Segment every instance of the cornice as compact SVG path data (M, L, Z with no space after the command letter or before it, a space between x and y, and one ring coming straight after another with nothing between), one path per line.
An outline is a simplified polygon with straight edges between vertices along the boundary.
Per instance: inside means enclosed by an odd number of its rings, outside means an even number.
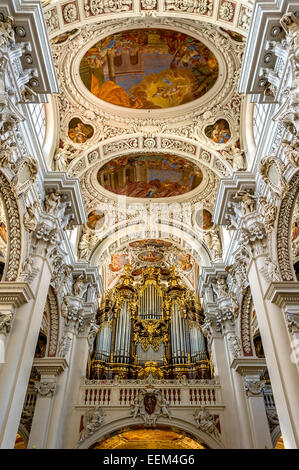
M238 190L249 189L255 190L255 178L253 174L249 172L245 172L235 172L232 177L225 178L221 178L218 187L216 198L215 207L213 215L213 221L217 224L222 225L226 225L227 223L225 219L227 206L228 203L232 197Z
M290 305L294 306L295 305L299 306L299 282L272 282L269 286L265 295L265 297L273 303L277 304L280 308L285 308Z
M0 306L6 304L11 304L15 307L18 307L28 302L35 297L28 283L24 282L0 282Z
M80 185L78 178L73 178L69 176L64 172L48 172L44 180L44 187L46 191L54 190L62 194L66 195L71 204L73 216L74 216L74 225L80 225L86 222L87 219L84 202Z
M39 94L52 93L58 93L58 86L56 74L52 59L48 36L42 8L40 0L20 0L16 1L8 0L1 0L0 11L5 16L10 16L14 18L14 23L16 34L16 42L26 42L27 46L26 51L31 53L33 62L26 65L26 60L22 58L25 68L35 69L39 82L34 91ZM41 100L46 102L46 96Z
M35 358L33 362L33 366L37 369L38 373L42 376L57 376L61 374L68 366L68 364L65 358L55 357L46 357L44 358Z
M250 375L257 375L261 373L267 366L266 362L264 358L259 358L255 357L257 358L236 358L232 361L231 366L232 370L233 369L241 375L243 376Z

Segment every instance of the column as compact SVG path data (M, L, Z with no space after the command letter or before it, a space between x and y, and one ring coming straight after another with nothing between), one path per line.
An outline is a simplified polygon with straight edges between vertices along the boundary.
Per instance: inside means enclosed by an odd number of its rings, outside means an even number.
M250 414L253 438L254 440L254 448L273 448L271 436L269 428L268 420L265 408L264 397L262 391L265 381L260 380L260 376L245 376L245 386L246 394L248 401L248 406Z
M46 447L48 433L51 415L53 410L53 406L56 388L57 386L57 377L63 372L67 365L66 359L62 358L45 357L47 358L35 359L33 363L39 373L41 378L39 382L35 382L35 388L37 393L37 397L28 445L28 449L36 448L41 449Z
M11 330L6 340L5 353L5 362L2 366L0 372L0 448L13 448L21 416L36 346L51 278L54 272L58 269L65 258L66 253L61 247L64 242L64 234L63 229L68 223L72 214L69 205L67 194L61 194L52 189L45 197L42 207L38 213L35 205L31 206L31 210L26 215L24 227L30 234L30 251L24 263L30 266L29 272L22 273L21 278L30 281L30 287L26 283L18 283L14 286L9 283L1 283L0 294L3 290L3 302L8 310L7 304L15 299L14 288L18 294L21 290L19 303L13 306L11 321L6 317L5 325ZM73 182L67 191L72 192ZM6 285L10 290L6 292ZM3 348L3 334L2 336L2 350Z
M257 210L254 178L249 174L236 175L232 180L228 179L221 182L218 196L221 200L222 211L217 214L217 222L223 225L228 224L231 229L238 229L235 240L234 263L238 259L245 263L245 271L250 287L264 350L280 425L284 442L286 448L299 449L299 402L298 398L299 382L298 368L294 356L294 341L288 328L293 328L288 322L288 297L292 297L292 307L299 311L298 292L299 282L279 282L280 276L272 255L273 250L268 251L270 246L269 239L272 235L271 247L274 239L272 232L276 214L275 207L269 202L269 212L261 212L261 203Z
M75 406L78 399L80 381L86 377L86 371L88 352L92 350L97 328L95 324L96 302L84 302L83 297L67 296L67 311L65 315L64 335L66 339L66 346L61 352L64 356L68 364L67 370L58 379L52 414L49 426L48 436L44 446L46 448L73 448L78 441L80 421L76 412Z
M248 278L250 283L253 300L255 307L264 350L271 383L284 443L286 448L299 449L299 402L298 398L299 382L299 376L297 367L295 361L292 361L293 349L283 309L273 302L278 298L270 284L264 277L262 273L267 261L266 253L264 253L253 257L250 263L248 273ZM294 287L298 294L299 283L294 283Z
M266 411L263 392L263 388L265 385L265 381L260 379L260 375L264 371L266 364L264 359L253 357L247 357L245 358L236 358L233 363L232 366L239 375L243 383L243 396L246 397L244 403L245 408L248 410L251 432L253 443L253 448L260 449L268 448L273 448L271 436Z
M20 305L15 311L10 335L6 340L5 363L2 365L0 373L0 448L13 448L20 420L29 379L35 350L41 323L48 290L51 277L51 271L49 261L44 253L33 256L35 268L38 273L29 288L28 284L23 285L23 292L27 302ZM4 292L6 283L1 284L0 291ZM15 286L16 290L19 286Z
M219 377L225 410L223 414L224 422L220 424L223 426L223 434L226 438L225 444L227 448L253 448L253 440L250 425L249 414L246 404L246 400L242 378L236 372L232 366L235 357L241 355L241 350L238 337L236 335L235 329L234 308L226 281L227 274L224 268L224 264L220 264L202 269L200 285L201 291L205 295L204 308L206 320L203 327L203 331L208 337L215 367L215 375Z

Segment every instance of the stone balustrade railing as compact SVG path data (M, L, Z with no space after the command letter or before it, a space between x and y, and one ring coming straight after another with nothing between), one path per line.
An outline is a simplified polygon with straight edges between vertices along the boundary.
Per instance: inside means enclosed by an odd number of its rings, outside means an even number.
M109 407L118 406L129 406L133 404L137 396L140 389L151 388L161 391L163 396L170 406L222 406L221 392L221 388L215 379L209 380L155 380L151 381L143 380L121 380L117 381L109 380L90 380L82 379L80 386L79 397L77 406L85 406L89 407L94 406L105 406Z
M275 403L273 395L272 389L268 390L269 389L264 389L263 393L264 397L264 400L266 409L276 409Z

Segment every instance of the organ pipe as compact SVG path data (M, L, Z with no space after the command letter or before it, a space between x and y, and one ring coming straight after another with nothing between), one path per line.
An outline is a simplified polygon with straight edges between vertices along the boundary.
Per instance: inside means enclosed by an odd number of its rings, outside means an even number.
M126 372L130 370L134 377L139 377L139 371L149 359L158 365L167 378L171 378L177 374L187 373L188 377L192 377L191 372L197 377L201 377L202 370L208 370L209 364L206 357L204 337L199 327L201 320L201 313L194 298L180 282L176 283L174 276L168 282L162 276L162 282L154 268L145 268L143 272L143 279L142 283L135 282L132 276L128 274L120 277L128 281L122 282L112 291L112 298L118 307L118 311L112 306L112 300L107 297L109 301L109 311L111 315L107 318L107 305L105 311L105 321L97 336L95 353L92 360L97 360L108 364L96 366L111 368L102 373L109 377L113 377L113 368L117 369L119 374L123 377L127 377ZM100 377L100 371L96 375ZM148 271L149 277L145 276Z

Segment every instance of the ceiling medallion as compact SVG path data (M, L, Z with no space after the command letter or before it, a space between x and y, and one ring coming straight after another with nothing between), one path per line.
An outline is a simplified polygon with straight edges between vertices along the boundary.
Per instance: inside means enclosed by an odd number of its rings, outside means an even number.
M184 33L166 29L146 28L119 32L102 39L88 49L81 61L79 70L81 79L88 90L97 97L111 104L134 109L161 109L178 106L201 97L212 88L218 77L218 61L210 49L200 41Z
M181 157L170 155L156 154L150 155L144 154L123 156L111 160L99 169L97 177L101 186L113 193L130 197L147 198L160 198L178 196L186 193L194 189L200 185L203 179L203 174L200 168L193 163Z

